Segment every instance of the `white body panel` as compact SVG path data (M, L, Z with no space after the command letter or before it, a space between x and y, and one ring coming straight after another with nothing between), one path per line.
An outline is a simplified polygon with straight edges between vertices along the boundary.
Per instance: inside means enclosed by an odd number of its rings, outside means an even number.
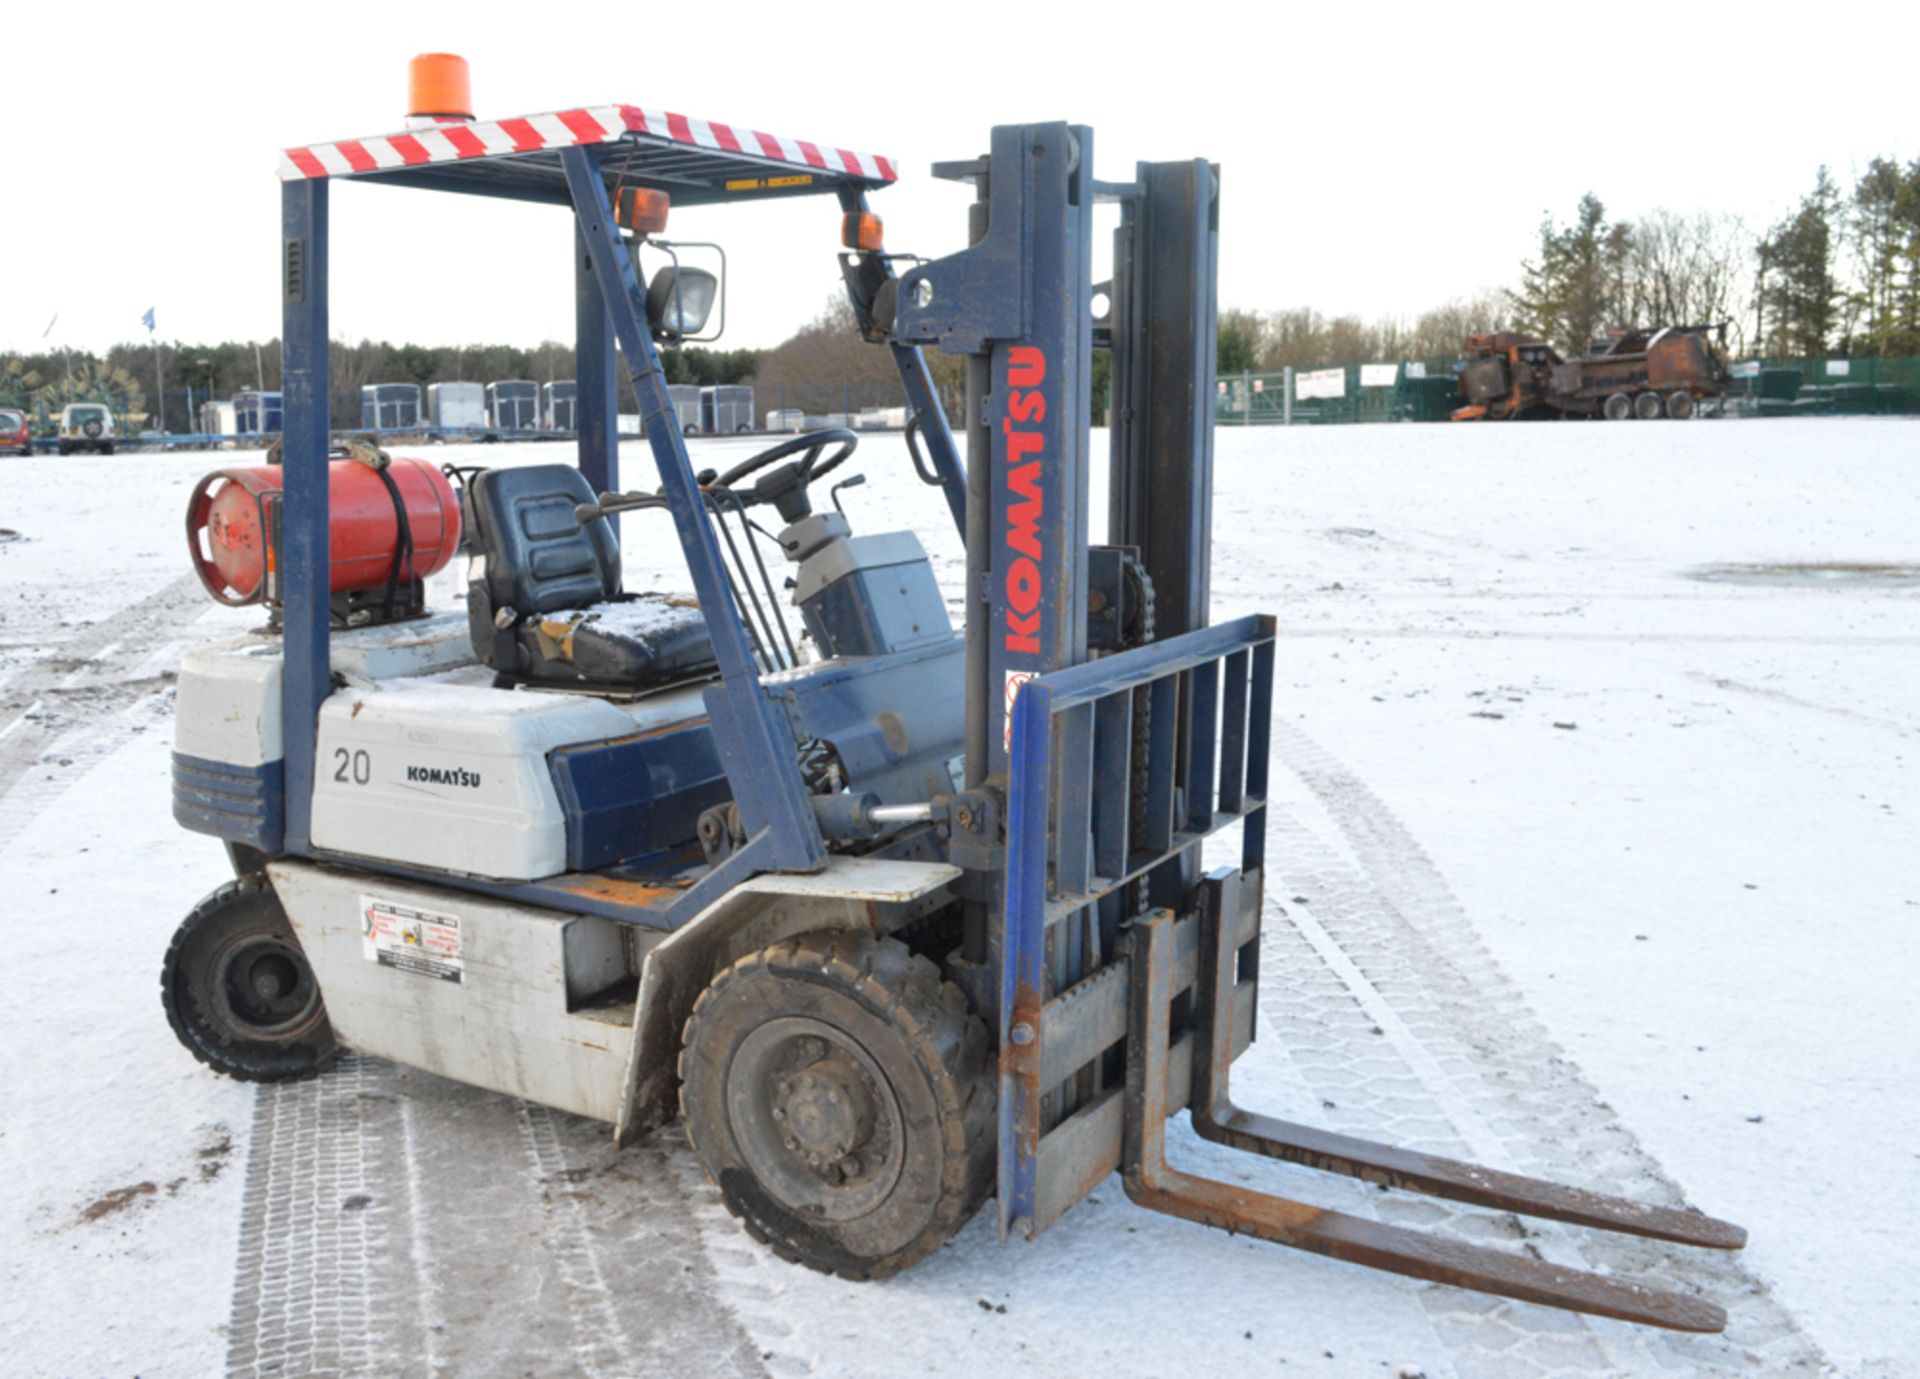
M625 1002L569 1012L569 969L580 997L591 993L598 980L618 980L627 971L626 937L614 922L513 905L443 890L284 861L270 866L271 879L318 980L335 1033L344 1047L610 1123L618 1117L631 1039L632 1004ZM405 907L454 922L455 952L431 971L386 964L366 935L369 900L376 908Z
M311 827L312 841L320 848L501 880L533 880L565 871L565 821L545 757L555 747L618 737L633 732L634 718L605 700L584 696L501 691L482 684L404 683L335 692L321 708Z
M254 637L238 643L192 650L183 659L177 680L174 750L183 756L242 767L261 767L283 756L281 708L282 655L278 638Z
M279 637L257 632L217 646L194 649L184 657L177 682L175 750L185 756L243 767L259 767L283 756L281 717L282 646ZM332 668L352 680L371 682L449 670L472 660L466 621L461 614L448 613L399 624L336 632L331 643Z

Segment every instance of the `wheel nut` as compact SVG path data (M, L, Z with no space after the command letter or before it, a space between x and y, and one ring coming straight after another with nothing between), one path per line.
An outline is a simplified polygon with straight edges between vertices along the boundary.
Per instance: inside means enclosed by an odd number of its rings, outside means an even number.
M776 1121L784 1121L786 1117L786 1113L783 1108L775 1107L772 1112L772 1118Z

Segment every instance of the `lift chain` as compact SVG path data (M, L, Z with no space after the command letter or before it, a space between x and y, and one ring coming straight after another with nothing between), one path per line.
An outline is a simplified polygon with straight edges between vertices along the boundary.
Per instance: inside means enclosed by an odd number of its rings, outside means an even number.
M1145 831L1149 775L1150 709L1148 697L1143 693L1133 695L1132 710L1129 828L1132 837L1141 837ZM1153 582L1142 561L1132 553L1122 553L1122 568L1128 591L1131 615L1122 631L1123 649L1153 642L1155 631L1155 602ZM1141 877L1133 885L1133 914L1144 914L1148 905L1148 887L1146 877Z

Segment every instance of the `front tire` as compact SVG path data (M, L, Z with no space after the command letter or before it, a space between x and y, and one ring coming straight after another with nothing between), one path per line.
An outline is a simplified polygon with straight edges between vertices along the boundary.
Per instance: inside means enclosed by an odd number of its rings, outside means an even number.
M688 1020L680 1063L682 1110L690 1141L730 1210L755 1237L789 1261L854 1280L887 1278L925 1257L961 1229L991 1190L995 1161L995 1094L987 1031L958 988L943 980L934 964L893 939L849 931L802 936L747 956L721 973L703 993Z
M257 873L223 885L200 902L177 929L163 964L161 995L170 1026L188 1051L217 1072L245 1081L289 1081L313 1076L335 1060L339 1053L315 978L289 922L268 881Z
M1695 403L1693 397L1685 391L1679 390L1670 394L1665 401L1665 411L1667 418L1675 420L1689 420L1695 413Z

